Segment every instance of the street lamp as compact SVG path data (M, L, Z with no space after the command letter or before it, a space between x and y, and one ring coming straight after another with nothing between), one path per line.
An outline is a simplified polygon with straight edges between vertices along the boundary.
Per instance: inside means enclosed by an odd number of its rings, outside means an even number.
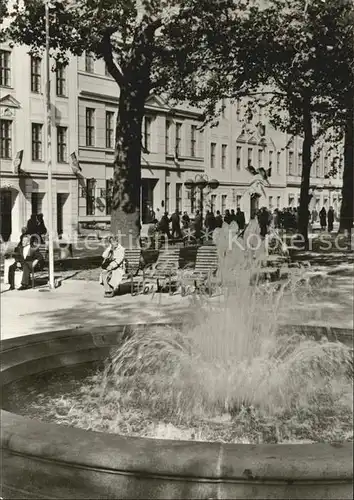
M183 183L187 189L200 188L200 207L201 215L203 218L204 193L204 189L209 188L209 192L218 188L219 184L220 184L218 180L214 179L209 180L208 176L205 174L196 174L194 179L188 179Z
M52 118L51 103L50 80L50 34L49 30L50 26L49 14L49 10L51 6L49 1L45 0L45 32L46 76L46 89L45 96L46 118L46 135L47 141L46 148L48 184L47 188L48 198L48 234L49 238L48 243L49 271L49 289L55 289L54 274L54 260L53 237L53 205L52 182Z

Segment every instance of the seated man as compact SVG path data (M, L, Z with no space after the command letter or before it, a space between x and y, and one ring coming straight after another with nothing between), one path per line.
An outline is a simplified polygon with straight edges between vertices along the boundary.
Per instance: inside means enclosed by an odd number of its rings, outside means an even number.
M111 237L109 241L109 245L102 255L103 259L102 268L100 279L101 284L104 286L104 291L105 297L113 297L115 292L117 291L125 273L125 248L120 244L116 238Z
M8 280L12 291L15 287L15 269L21 269L23 274L22 275L21 286L18 290L24 290L29 288L29 282L31 273L38 263L43 260L43 258L37 247L31 241L30 235L25 234L20 238L22 240L16 248L13 255L15 262L8 268Z

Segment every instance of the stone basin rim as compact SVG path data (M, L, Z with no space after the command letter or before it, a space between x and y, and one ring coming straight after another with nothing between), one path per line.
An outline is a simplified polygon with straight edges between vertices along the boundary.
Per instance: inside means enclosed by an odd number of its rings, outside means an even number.
M234 481L299 482L346 482L353 477L353 462L352 443L322 444L276 444L264 445L242 444L230 444L190 441L161 440L109 434L41 422L3 410L1 414L2 428L1 449L11 454L25 456L32 459L64 464L69 467L80 467L108 472L112 474L131 474L174 479L187 478L192 481ZM111 333L118 329L140 327L144 324L119 325L105 327L77 328L21 337L3 341L3 356L6 357L7 345L12 349L20 349L28 343L32 345L45 343L60 338L69 338L70 334L77 336ZM331 331L330 327L319 327L320 332ZM334 332L341 333L341 328L333 328ZM342 333L349 335L348 329L343 329ZM162 326L167 323L157 323ZM150 327L156 325L146 324Z

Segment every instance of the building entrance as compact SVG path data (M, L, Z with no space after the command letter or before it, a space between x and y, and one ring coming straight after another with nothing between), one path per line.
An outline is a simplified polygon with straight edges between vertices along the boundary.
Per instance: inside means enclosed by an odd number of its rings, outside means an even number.
M2 241L9 241L12 231L12 194L10 190L0 190L0 232Z

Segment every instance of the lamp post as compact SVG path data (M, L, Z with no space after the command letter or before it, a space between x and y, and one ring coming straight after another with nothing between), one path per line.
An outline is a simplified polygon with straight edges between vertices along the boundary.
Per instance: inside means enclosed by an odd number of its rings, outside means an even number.
M219 184L219 180L213 179L209 180L208 176L205 174L196 174L194 179L188 179L183 183L187 189L199 188L200 192L200 209L202 218L203 218L204 198L204 189L209 188L209 192L218 188Z
M45 0L45 38L46 84L45 100L46 116L46 140L47 176L48 183L47 187L48 201L48 237L49 275L49 289L55 289L54 274L54 262L53 239L53 204L52 181L52 124L51 103L50 80L50 47L49 16L50 2Z

